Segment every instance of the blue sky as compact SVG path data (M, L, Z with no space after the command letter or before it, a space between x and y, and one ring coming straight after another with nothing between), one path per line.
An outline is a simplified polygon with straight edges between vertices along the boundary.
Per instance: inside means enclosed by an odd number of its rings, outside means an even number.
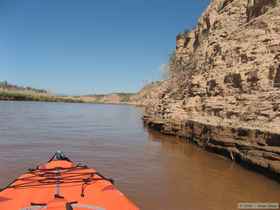
M136 92L148 81L157 80L161 78L160 66L167 62L169 53L175 48L175 38L177 34L187 28L192 28L196 23L198 18L209 3L210 0L72 0L0 0L0 80L7 80L12 83L47 89L57 93L72 94L82 94L118 92Z

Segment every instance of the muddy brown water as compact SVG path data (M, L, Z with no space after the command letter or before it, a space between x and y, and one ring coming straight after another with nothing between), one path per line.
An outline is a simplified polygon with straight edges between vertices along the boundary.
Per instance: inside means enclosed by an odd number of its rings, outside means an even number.
M261 175L250 171L220 156L206 152L195 146L173 137L162 135L144 128L141 120L142 109L130 106L110 105L76 104L29 102L0 102L0 185L3 186L29 168L47 160L53 152L59 149L64 151L70 158L78 162L86 163L105 175L114 179L118 188L144 210L230 210L237 209L237 202L280 202L280 184Z

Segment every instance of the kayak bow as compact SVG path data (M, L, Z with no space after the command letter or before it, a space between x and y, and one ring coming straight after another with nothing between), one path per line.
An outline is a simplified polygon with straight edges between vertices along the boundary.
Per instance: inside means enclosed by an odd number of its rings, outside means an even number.
M36 169L31 169L16 179L6 187L0 191L0 209L3 210L72 210L140 210L131 202L119 191L113 186L113 180L105 177L92 168L89 168L85 165L75 164L60 151L57 151L55 154L47 163L39 165Z

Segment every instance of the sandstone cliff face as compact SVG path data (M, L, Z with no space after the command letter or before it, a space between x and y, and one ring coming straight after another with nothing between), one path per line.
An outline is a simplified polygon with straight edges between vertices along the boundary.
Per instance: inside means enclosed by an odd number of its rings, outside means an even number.
M146 124L168 134L173 134L185 137L208 149L228 156L239 161L250 165L270 174L280 174L280 2L276 0L213 0L199 20L197 27L191 31L178 35L176 41L176 53L170 64L171 74L170 79L162 82L153 90L152 99L147 102L146 114L144 118Z

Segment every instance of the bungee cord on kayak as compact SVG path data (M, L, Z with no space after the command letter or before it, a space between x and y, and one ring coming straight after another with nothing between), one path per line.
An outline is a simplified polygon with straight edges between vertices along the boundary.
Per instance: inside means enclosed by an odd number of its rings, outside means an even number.
M59 150L46 164L41 164L34 169L30 169L24 174L0 191L0 198L7 200L4 202L0 202L0 209L13 209L28 210L49 209L56 210L65 209L69 210L78 209L107 210L119 210L119 206L123 210L138 210L126 197L113 186L113 180L105 177L95 170L85 165L79 164L75 164L61 152Z
M81 166L77 165L77 166L71 168L65 169L61 168L47 169L30 169L29 172L30 176L16 179L15 181L23 181L23 183L19 184L12 184L7 187L8 188L14 188L35 187L45 185L49 185L68 184L81 183L81 196L85 196L84 192L87 184L97 181L104 180L110 181L113 185L113 180L105 177L98 172L84 172L80 170L87 169L89 168L86 166ZM57 197L62 196L58 193L54 195ZM76 172L74 172L78 170L80 171Z

